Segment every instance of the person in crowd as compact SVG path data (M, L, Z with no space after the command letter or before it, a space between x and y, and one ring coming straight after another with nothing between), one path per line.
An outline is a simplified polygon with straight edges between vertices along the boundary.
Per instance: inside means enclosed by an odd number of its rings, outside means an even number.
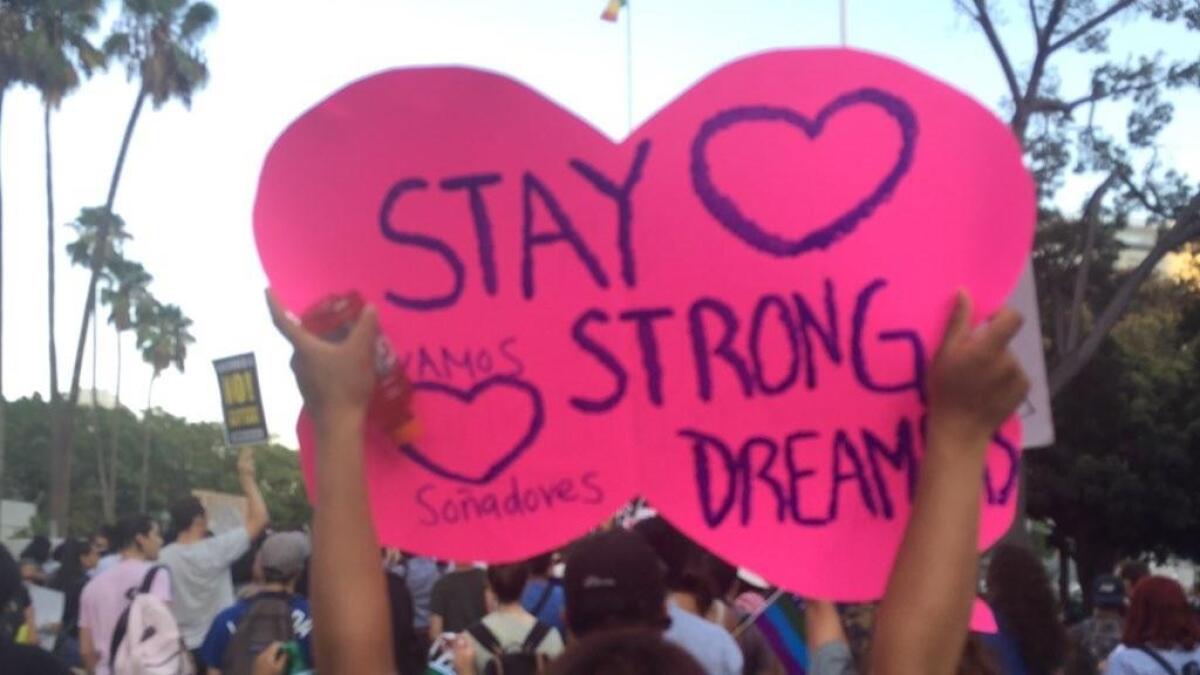
M69 675L70 670L45 651L35 646L17 644L11 635L0 629L0 673L7 675ZM4 608L19 602L18 598L24 587L19 568L8 549L0 544L0 612Z
M1105 660L1121 640L1124 629L1124 619L1122 615L1126 600L1125 591L1121 581L1113 575L1100 575L1094 580L1092 599L1094 610L1091 616L1070 629L1069 635L1078 647L1083 650L1102 667Z
M19 565L5 546L0 543L0 548L8 558L13 561L13 568L19 581L19 587L8 596L6 602L0 602L0 639L6 639L12 642L24 644L31 644L36 639L36 624L29 592L27 588Z
M99 547L101 555L96 567L92 571L90 576L94 577L120 561L119 551L117 551L114 545L115 539L115 526L105 525L98 532L93 535L93 546Z
M46 568L51 562L51 543L47 537L39 535L32 538L31 540L21 552L19 558L21 574L23 581L39 585L45 585L48 579Z
M975 594L980 505L986 455L994 433L1024 399L1030 385L1007 347L1022 323L1019 314L1003 309L978 329L971 326L971 300L960 292L928 376L930 404L924 457L911 515L878 612L871 666L874 675L950 675L956 671L967 643L969 618ZM367 409L375 386L373 364L378 327L376 310L368 305L343 340L333 343L310 334L267 293L273 322L294 347L293 371L313 423L316 501L322 505L314 514L313 620L321 627L315 644L318 672L372 675L394 672L384 581L367 497L363 440ZM667 621L661 597L651 599L658 607L644 607L646 597L630 603L626 587L645 587L645 579L619 584L613 572L631 567L629 559L611 557L612 551L593 551L603 564L583 559L573 573L569 560L565 587L568 626L579 637L585 614L592 629L628 614L656 613ZM634 573L653 577L644 567Z
M552 571L554 560L554 552L548 552L531 559L526 563L529 571L529 578L521 597L521 605L542 622L554 627L561 634L565 632L565 624L563 620L564 593L562 586L553 576Z
M615 529L587 537L574 543L568 550L564 579L564 617L569 635L578 640L595 633L616 629L646 629L659 632L665 631L670 623L666 607L665 571L655 552L643 537L625 530Z
M270 535L260 547L254 566L258 590L253 596L238 600L216 615L199 650L200 660L207 665L207 675L218 675L229 670L233 656L228 652L241 622L251 611L257 601L270 598L282 600L290 607L293 631L306 664L312 664L311 638L313 623L308 601L295 593L295 586L310 554L310 545L307 537L301 532L282 532Z
M666 585L668 590L667 609L671 623L665 634L666 639L677 644L687 651L712 675L741 675L743 668L742 653L735 640L723 627L704 618L714 600L719 594L712 580L702 572L704 550L659 516L640 521L635 527L635 532L644 537L655 551L666 570Z
M1039 558L1027 548L1010 544L1000 544L994 548L987 572L987 601L995 613L1000 632L989 640L1006 675L1051 675L1064 665L1067 650L1066 631L1059 619L1058 605L1044 566Z
M810 660L807 675L854 675L858 673L840 615L833 602L815 599L805 600L805 634Z
M1167 674L1190 675L1200 672L1200 625L1189 607L1182 586L1174 580L1159 576L1148 576L1137 582L1126 619L1120 645L1108 656L1104 672L1110 675L1162 675Z
M55 655L66 664L73 667L82 666L82 658L79 647L79 614L80 598L84 587L91 578L90 573L98 564L100 553L94 544L80 539L66 539L61 548L61 565L50 582L50 587L64 594L64 605L61 626L54 650Z
M785 670L767 640L753 620L754 610L744 611L736 605L742 585L738 577L737 568L705 550L701 568L705 576L711 579L714 589L724 589L723 595L714 599L705 615L707 619L723 627L733 635L743 656L743 671L745 675L781 675Z
M230 567L249 549L251 542L263 532L269 523L269 513L257 484L252 448L242 448L237 464L238 478L248 505L244 526L235 528L216 536L209 536L207 513L197 497L187 497L176 503L170 511L175 540L163 549L161 559L171 573L173 610L187 648L193 652L198 671L202 672L206 665L198 652L216 615L225 608L233 605L235 599Z
M495 657L475 635L491 636L502 652L519 651L534 630L541 626L544 635L534 648L535 653L549 661L563 652L563 641L558 631L548 624L544 624L522 606L521 597L529 577L529 568L523 563L489 566L486 573L489 592L494 602L494 609L479 621L464 630L468 650L474 654L473 669L464 672L460 671L457 675L473 675L484 672L487 664Z
M428 651L429 644L431 613L430 609L433 587L442 576L442 570L434 559L405 552L399 552L398 561L389 567L389 571L392 575L401 577L407 586L413 609L413 627L424 652Z
M661 632L646 629L632 628L598 632L571 646L550 668L551 675L593 675L600 673L607 675L658 675L668 673L672 675L704 675L705 671L685 650L663 638Z
M114 545L118 548L120 559L116 564L92 579L85 586L80 597L79 638L83 662L88 672L98 675L110 675L110 649L113 634L121 615L129 603L129 591L141 586L159 556L163 541L157 522L142 513L125 517L117 525ZM170 604L172 599L171 581L166 570L161 570L154 578L149 592Z
M1122 581L1127 601L1131 601L1136 587L1139 582L1150 575L1150 569L1146 562L1135 560L1131 560L1122 563L1119 569L1119 576Z
M429 636L431 641L436 640L444 632L457 633L483 617L487 612L485 592L487 584L485 571L466 561L453 562L449 571L434 584L430 598L430 611Z
M427 628L422 632L416 628L414 605L409 588L404 577L391 572L386 574L386 581L390 612L392 633L393 658L401 674L423 672L428 651Z

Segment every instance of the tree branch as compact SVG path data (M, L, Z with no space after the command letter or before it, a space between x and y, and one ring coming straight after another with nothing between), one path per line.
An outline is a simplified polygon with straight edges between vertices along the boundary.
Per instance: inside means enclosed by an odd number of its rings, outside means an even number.
M976 10L974 17L984 31L985 35L997 58L1003 71L1009 91L1015 105L1019 106L1021 99L1020 86L1014 69L989 15L985 0L973 0L973 4Z
M1076 40L1082 37L1118 13L1134 5L1137 0L1120 0L1113 3L1109 8L1081 24L1068 34L1049 45L1049 51L1054 52Z
M1095 241L1100 218L1100 211L1105 195L1119 181L1118 170L1114 170L1092 194L1085 204L1082 224L1085 229L1083 246L1081 252L1082 258L1076 273L1069 312L1069 320L1066 335L1065 352L1069 354L1078 346L1079 334L1085 300L1085 294L1095 248Z
M1051 396L1059 394L1074 377L1079 373L1099 348L1105 338L1120 319L1134 298L1139 288L1151 275L1164 257L1187 242L1200 236L1200 194L1197 194L1177 215L1176 224L1163 234L1144 260L1124 279L1102 312L1097 318L1091 330L1081 344L1055 365L1048 378Z
M1040 44L1042 40L1042 29L1040 25L1036 4L1036 0L1028 0L1028 6L1036 43Z
M1173 215L1161 206L1161 203L1156 194L1154 202L1130 179L1126 173L1122 172L1120 178L1122 182L1133 196L1149 211L1163 218L1170 219Z
M1104 100L1144 90L1156 88L1166 83L1170 78L1163 78L1148 82L1122 87L1115 88L1101 93L1097 92L1068 101L1051 98L1035 98L1028 102L1029 113L1060 113L1069 115L1077 108L1083 105L1097 103Z

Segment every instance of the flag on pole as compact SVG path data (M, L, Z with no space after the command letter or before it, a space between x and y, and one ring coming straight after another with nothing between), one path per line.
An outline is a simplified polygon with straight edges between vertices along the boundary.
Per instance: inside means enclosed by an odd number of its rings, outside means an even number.
M611 22L616 22L619 16L620 11L622 7L626 6L628 0L608 0L607 6L601 16L603 20Z
M805 636L803 612L791 594L783 593L777 596L767 609L753 621L767 641L788 675L804 675L807 670L809 658Z

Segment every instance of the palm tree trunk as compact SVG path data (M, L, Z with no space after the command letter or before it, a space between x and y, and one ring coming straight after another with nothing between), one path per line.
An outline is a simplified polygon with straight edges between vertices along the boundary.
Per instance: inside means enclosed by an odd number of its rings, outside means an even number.
M60 433L51 464L51 532L64 537L67 533L67 523L70 507L70 474L74 429L74 418L77 408L80 389L80 380L88 327L92 316L99 278L104 266L104 254L107 249L108 232L105 226L98 234L85 305L75 352L71 386L65 406L59 419ZM116 193L133 132L148 92L143 87L139 92L125 129L124 135L112 176L106 202L106 209L111 213Z
M154 383L158 376L157 370L152 377L148 388L147 401L143 422L143 440L139 506L139 513L145 513L147 505L147 491L149 476L149 459L151 439L151 431L150 420L152 412L151 400Z
M56 343L56 268L55 220L53 178L51 120L51 106L44 104L44 137L47 213L47 243L48 339L49 371L50 377L48 414L51 439L51 448L56 448L58 439L61 434L58 422L60 403L60 394L58 388L58 369Z
M3 268L0 264L0 524L3 523L2 505L5 494L6 473L5 462L5 449L6 423L5 410L6 402L3 395L2 349L3 345ZM0 195L0 261L3 261L3 204L2 195ZM0 82L0 113L2 113L3 99L9 82Z
M106 522L114 522L116 515L116 499L118 492L118 465L119 443L118 435L121 405L120 400L122 357L121 331L117 328L116 332L117 348L117 368L113 410L110 416L111 423L108 480L108 497L105 503L107 510L105 516Z
M98 476L100 483L100 492L102 511L106 513L110 510L109 497L111 493L111 484L108 478L105 465L105 453L101 426L100 405L98 399L98 362L99 358L98 345L98 322L93 321L92 326L92 383L91 392L92 396L91 407L92 423L89 427L93 436L92 441L96 450Z
M55 310L56 306L56 272L55 223L53 177L51 119L51 108L49 104L44 104L44 135L46 183L47 219L48 315L50 392L49 397L52 402L58 397L58 368L55 336L56 332Z

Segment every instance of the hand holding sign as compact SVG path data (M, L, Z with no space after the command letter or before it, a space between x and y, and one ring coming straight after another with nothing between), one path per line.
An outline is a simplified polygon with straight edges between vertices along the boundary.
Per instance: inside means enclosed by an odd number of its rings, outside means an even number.
M379 322L416 389L413 406L424 431L412 443L396 444L371 430L367 460L370 492L381 541L445 558L515 559L554 547L585 532L639 492L689 535L714 551L798 592L850 599L878 596L906 518L923 444L926 372L953 291L964 287L987 315L1003 303L1028 253L1034 217L1034 189L1005 125L967 97L899 63L848 50L778 51L741 60L710 74L621 143L615 144L538 94L502 76L458 67L387 71L350 85L296 120L274 146L263 169L254 216L262 262L283 303L298 312L330 293L354 288L379 307ZM1019 432L1015 422L1004 429L989 452L981 543L996 539L1012 516ZM311 451L311 423L300 420L304 457Z

